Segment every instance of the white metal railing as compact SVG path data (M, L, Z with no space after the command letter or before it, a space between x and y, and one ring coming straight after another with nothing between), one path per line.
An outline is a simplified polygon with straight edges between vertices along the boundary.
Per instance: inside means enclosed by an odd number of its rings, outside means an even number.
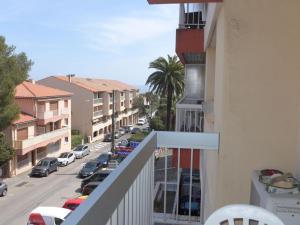
M103 115L103 111L101 110L93 112L93 117L98 117Z
M68 115L70 113L69 108L65 107L61 109L61 114Z
M198 28L196 29L203 28L205 25L206 12L206 8L205 4L201 3L181 3L179 9L179 28L182 29L193 29Z
M27 139L20 141L15 141L14 144L16 149L24 149L38 144L45 141L50 140L54 138L59 137L65 134L69 131L70 128L69 127L65 127L60 129L41 134L37 136L33 136Z
M46 111L38 112L38 115L37 115L39 119L49 119L55 116L62 115L68 115L69 113L69 108L64 107L59 110L58 109L56 110Z
M210 150L217 150L219 145L219 134L171 132L151 132L125 160L90 194L87 200L80 205L67 219L62 225L115 225L119 224L130 225L153 225L155 221L159 223L180 224L201 224L200 219L194 220L191 219L191 198L189 201L189 214L186 221L181 219L178 214L178 209L173 217L169 217L166 211L166 191L163 193L164 205L162 216L158 216L153 212L154 188L155 181L154 174L155 163L154 162L154 151L158 148L176 148L179 150L190 149L191 153L191 162L193 162L193 149ZM166 171L167 164L164 164L164 171L165 175L163 184L166 190L168 180ZM177 174L177 179L175 183L179 184L180 180L179 172L180 172L178 165ZM180 165L180 153L178 159ZM178 202L179 195L176 196ZM190 189L190 195L192 190Z
M103 104L103 99L101 98L96 98L98 99L93 99L93 104Z

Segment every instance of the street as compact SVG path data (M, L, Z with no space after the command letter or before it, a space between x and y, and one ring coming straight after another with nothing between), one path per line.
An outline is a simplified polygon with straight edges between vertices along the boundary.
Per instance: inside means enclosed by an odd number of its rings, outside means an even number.
M84 162L96 157L101 153L106 152L110 150L110 143L100 143L100 147L94 150L87 156L82 159L78 159L73 163L65 167L59 167L58 172L51 173L48 177L29 177L28 175L30 171L27 173L11 178L5 180L8 186L8 195L0 198L0 210L1 214L0 221L0 225L19 225L26 224L28 219L29 214L36 206L51 206L62 207L63 203L69 198L72 198L80 196L78 189L80 187L81 179L76 177Z

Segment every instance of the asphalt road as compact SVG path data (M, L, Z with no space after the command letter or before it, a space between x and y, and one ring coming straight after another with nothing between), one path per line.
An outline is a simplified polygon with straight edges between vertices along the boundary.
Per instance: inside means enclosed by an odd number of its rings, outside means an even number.
M80 196L79 190L81 179L77 178L77 175L83 164L90 159L97 157L100 153L108 151L110 148L110 143L108 143L103 147L92 151L90 155L82 159L78 159L73 163L65 167L59 167L58 172L51 173L48 177L37 178L28 176L28 173L22 174L12 178L6 179L5 181L8 185L8 195L0 198L0 225L25 225L27 222L29 214L36 206L52 206L61 207L66 200L66 199Z

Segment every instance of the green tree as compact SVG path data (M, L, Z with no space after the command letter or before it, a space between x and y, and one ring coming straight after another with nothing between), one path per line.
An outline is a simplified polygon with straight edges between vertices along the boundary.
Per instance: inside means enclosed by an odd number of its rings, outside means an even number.
M166 130L170 130L172 104L173 96L179 96L183 93L184 87L184 70L183 66L176 55L172 57L168 55L167 59L160 57L149 64L149 68L155 70L148 78L145 85L149 85L151 92L158 95L167 97L167 104L166 125Z
M3 163L10 159L14 153L13 149L5 142L4 137L3 131L11 124L11 122L17 118L19 113L19 109L14 101L15 89L16 86L21 83L28 78L28 73L32 65L32 61L28 60L25 53L15 53L15 46L8 46L5 42L5 38L0 35L0 134L0 163Z
M137 96L133 99L132 107L135 109L138 109L139 111L139 115L144 116L146 115L146 108L144 104L144 97L142 94Z

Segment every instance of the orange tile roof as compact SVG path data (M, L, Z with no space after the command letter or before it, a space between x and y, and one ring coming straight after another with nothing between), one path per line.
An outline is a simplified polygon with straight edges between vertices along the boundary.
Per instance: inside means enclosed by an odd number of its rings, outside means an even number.
M111 92L114 90L120 91L129 90L138 90L137 88L131 85L126 84L120 81L114 80L101 79L89 78L76 77L72 77L71 80L72 83L84 88L93 92ZM64 76L53 76L56 78L65 81L69 82L68 77Z
M73 94L68 92L53 88L38 84L34 84L30 82L26 81L24 81L24 82L17 86L16 88L16 92L15 97L18 98L42 98L51 97L66 96L70 96Z
M36 118L34 118L34 117L24 113L20 113L19 116L19 118L13 121L12 124L16 125L17 124L28 122L36 120Z

